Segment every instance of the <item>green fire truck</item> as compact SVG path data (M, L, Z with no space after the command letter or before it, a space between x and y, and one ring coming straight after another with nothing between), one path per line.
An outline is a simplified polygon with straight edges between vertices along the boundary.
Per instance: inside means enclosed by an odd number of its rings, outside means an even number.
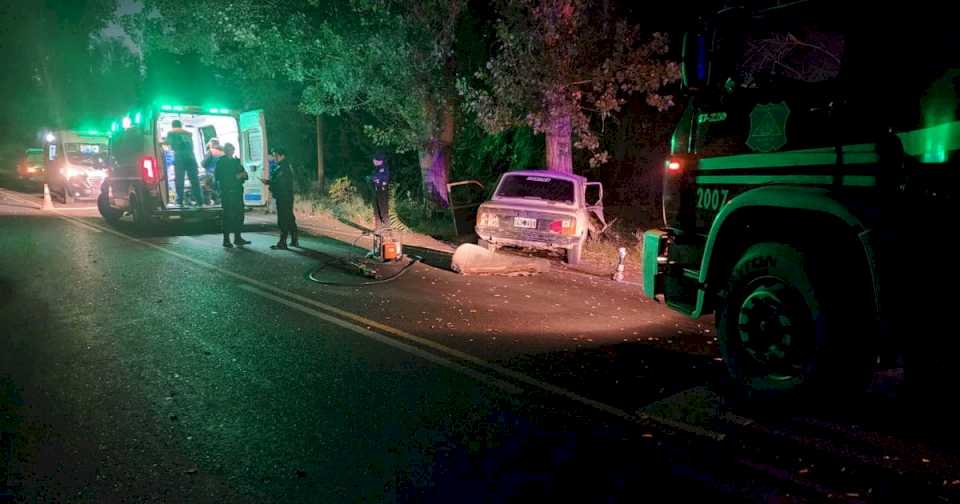
M734 383L751 396L793 397L797 394L851 392L866 385L877 365L904 365L908 384L943 384L958 344L950 319L956 304L957 250L952 241L956 227L960 139L960 37L949 16L937 15L937 4L875 4L859 10L854 3L805 1L754 3L713 12L683 37L682 82L687 102L672 139L671 154L663 169L663 227L644 232L644 293L693 318L714 313L721 353Z

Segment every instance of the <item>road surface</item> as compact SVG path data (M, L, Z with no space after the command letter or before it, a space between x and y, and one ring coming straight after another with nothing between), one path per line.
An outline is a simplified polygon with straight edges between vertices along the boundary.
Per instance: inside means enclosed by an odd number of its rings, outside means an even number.
M362 281L337 262L360 252L344 237L305 236L297 251L270 251L276 233L266 216L249 216L248 248L223 249L218 235L199 223L173 223L148 234L136 233L129 222L107 227L87 202L42 212L40 195L1 190L0 199L0 401L0 495L15 501L299 502L370 501L638 500L646 498L796 502L957 498L960 482L955 447L911 422L896 394L897 375L879 375L873 392L842 411L808 416L746 410L722 399L725 386L710 320L689 321L640 296L638 287L561 270L530 277L462 277L448 270L449 256L416 249L425 259L396 281L374 286L326 286L306 280L308 271L327 281L351 284Z

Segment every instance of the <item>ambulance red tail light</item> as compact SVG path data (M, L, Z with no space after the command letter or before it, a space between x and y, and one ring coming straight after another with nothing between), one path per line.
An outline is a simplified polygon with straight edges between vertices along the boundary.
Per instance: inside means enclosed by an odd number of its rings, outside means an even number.
M160 170L156 158L151 156L145 156L140 158L139 163L141 177L144 183L148 185L153 185L159 182L160 178Z

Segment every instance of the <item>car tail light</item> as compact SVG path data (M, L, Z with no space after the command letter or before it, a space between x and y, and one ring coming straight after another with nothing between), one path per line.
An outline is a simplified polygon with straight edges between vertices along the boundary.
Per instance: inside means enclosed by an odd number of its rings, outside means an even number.
M673 174L679 174L682 172L683 164L681 159L677 158L671 158L665 161L666 172Z
M550 231L556 233L564 235L576 235L576 221L573 219L563 219L551 221L549 227Z
M488 212L484 212L480 214L479 225L485 227L499 227L499 218L497 214Z
M140 174L144 183L150 185L156 184L160 179L160 172L156 158L151 156L145 156L140 158L139 164L140 166Z

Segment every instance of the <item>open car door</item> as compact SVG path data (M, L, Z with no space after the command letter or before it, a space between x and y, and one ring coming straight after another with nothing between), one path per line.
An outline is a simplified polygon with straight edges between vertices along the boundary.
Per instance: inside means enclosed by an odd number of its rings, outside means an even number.
M449 207L452 214L456 234L460 236L474 233L478 208L485 198L485 192L483 184L476 180L466 180L447 184L449 199Z
M269 196L261 180L269 177L267 158L268 148L264 114L262 110L256 110L241 113L239 118L240 128L240 148L242 164L249 177L244 186L244 203L248 206L265 206L268 202Z
M605 219L603 207L603 188L601 182L587 182L585 188L585 200L586 208L596 220L591 219L589 232L595 237L603 233L613 222L607 223Z

